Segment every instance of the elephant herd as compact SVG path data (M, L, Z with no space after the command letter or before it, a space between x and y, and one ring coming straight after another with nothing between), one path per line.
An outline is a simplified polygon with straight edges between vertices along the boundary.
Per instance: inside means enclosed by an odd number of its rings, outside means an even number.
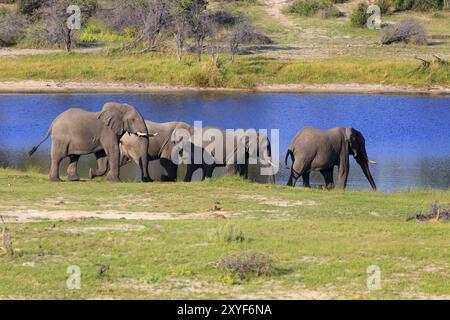
M183 181L190 182L196 169L201 169L203 179L212 177L214 169L218 167L226 167L228 174L238 174L247 179L252 156L257 158L261 166L269 169L273 169L271 143L266 135L257 132L252 140L246 135L229 135L228 131L215 127L195 128L183 122L157 123L144 119L137 109L130 105L118 103L106 103L100 112L90 112L73 107L59 115L52 123L45 138L28 153L31 157L49 137L52 137L50 181L60 181L59 169L61 161L68 157L70 161L67 171L69 181L80 181L77 170L79 158L83 155L95 154L98 164L97 169L90 169L89 174L91 179L106 175L108 181L119 182L120 168L129 162L133 162L140 167L143 182L151 182L148 166L150 161L159 160L166 172L165 181L176 181L179 163L174 156L179 156L187 161L187 171ZM335 166L339 166L339 188L346 189L349 170L349 156L353 155L363 171L373 189L377 189L369 168L370 162L365 147L365 139L360 132L352 128L338 128L326 131L308 127L300 131L292 142L286 156L286 165L290 156L293 163L288 185L294 187L298 179L302 176L304 187L310 187L309 178L311 171L320 171L325 180L326 188L334 188L333 170ZM210 147L210 141L196 138L199 129L202 137L207 136L214 137L221 136L223 149ZM274 174L269 174L269 182L275 183ZM185 150L189 150L186 157Z

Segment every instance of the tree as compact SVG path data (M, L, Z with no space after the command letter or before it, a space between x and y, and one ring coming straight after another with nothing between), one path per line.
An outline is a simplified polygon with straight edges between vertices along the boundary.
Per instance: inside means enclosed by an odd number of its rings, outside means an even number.
M205 39L209 33L211 28L210 21L209 17L206 11L207 6L208 2L205 0L192 0L188 4L186 8L188 21L190 28L190 34L195 42L195 46L199 62L201 60L201 56L203 51L203 44Z
M67 13L69 7L73 1L67 0L48 0L44 6L40 10L40 15L44 21L46 31L47 31L50 44L63 45L67 52L71 52L72 49L74 32L77 30L68 26L68 20L71 13Z
M132 47L139 43L144 44L144 50L153 50L157 49L161 35L169 26L170 19L169 0L125 0L117 2L110 11L106 13L105 22L114 29L120 32L132 29L136 31L134 38L128 47Z
M14 12L7 12L3 13L0 13L0 46L7 46L16 44L24 35L24 31L28 23L24 15Z

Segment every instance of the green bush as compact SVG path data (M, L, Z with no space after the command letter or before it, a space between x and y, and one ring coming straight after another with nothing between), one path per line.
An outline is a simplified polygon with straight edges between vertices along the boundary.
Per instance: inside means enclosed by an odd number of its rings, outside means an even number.
M311 16L317 14L321 10L329 9L333 7L333 3L328 0L294 0L294 2L288 6L287 10L289 14L290 13L297 14L303 16Z
M444 2L443 0L415 0L414 6L413 8L414 10L423 11L438 10L443 8Z
M367 20L369 16L369 14L367 14L368 5L364 2L360 2L354 9L351 14L350 18L351 26L361 28L366 26Z
M389 12L391 5L392 5L391 0L376 0L374 4L380 7L381 14L387 14Z
M245 240L245 237L243 232L237 227L231 224L227 224L223 226L212 230L211 230L209 235L211 239L230 243L233 242L241 242Z
M414 10L423 11L438 10L443 8L444 6L444 1L442 0L394 0L394 6L397 11L402 11L414 9Z

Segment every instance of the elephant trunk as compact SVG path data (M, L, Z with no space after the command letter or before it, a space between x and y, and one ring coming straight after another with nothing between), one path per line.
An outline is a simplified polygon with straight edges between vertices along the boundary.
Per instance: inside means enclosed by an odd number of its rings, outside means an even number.
M368 161L364 161L364 162L359 163L364 173L372 188L375 192L377 189L377 187L375 182L370 171L369 167L369 163Z

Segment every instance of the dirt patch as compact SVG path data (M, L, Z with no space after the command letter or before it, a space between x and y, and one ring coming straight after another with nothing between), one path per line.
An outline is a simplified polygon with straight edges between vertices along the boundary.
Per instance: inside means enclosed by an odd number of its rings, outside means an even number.
M96 233L100 232L113 231L128 232L137 231L141 231L145 229L145 226L141 225L137 225L120 224L116 225L105 226L91 227L69 228L59 229L65 233L70 234Z
M114 211L72 211L58 210L54 211L38 210L23 210L19 211L10 211L0 212L0 214L7 222L18 223L22 223L35 222L41 220L50 220L54 221L69 220L95 219L106 220L141 220L145 221L172 220L190 220L215 219L213 213L209 212L203 212L187 214L156 212L136 212ZM231 213L227 213L227 216L234 215ZM126 230L117 230L120 231L128 231ZM98 232L94 230L91 232Z
M4 48L0 49L0 57L8 57L29 56L44 55L60 53L64 53L66 51L59 49L27 49L7 48ZM101 48L85 48L81 49L75 49L74 52L79 53L95 53L99 52L103 49Z
M310 200L298 201L284 200L269 198L262 196L257 195L253 196L241 196L240 199L245 200L251 200L258 201L260 204L281 207L285 207L306 206L313 206L317 205L317 202Z
M277 281L265 281L264 285L258 290L249 292L244 286L234 285L235 286L226 285L218 282L167 276L152 283L144 281L140 281L133 279L124 279L119 282L107 284L105 289L109 290L114 289L129 289L143 293L148 297L163 297L173 299L180 299L192 297L194 295L198 298L204 297L217 296L223 299L256 300L266 299L295 300L320 300L331 299L335 297L327 292L308 290L303 287L298 286L288 289L283 288L281 283Z

